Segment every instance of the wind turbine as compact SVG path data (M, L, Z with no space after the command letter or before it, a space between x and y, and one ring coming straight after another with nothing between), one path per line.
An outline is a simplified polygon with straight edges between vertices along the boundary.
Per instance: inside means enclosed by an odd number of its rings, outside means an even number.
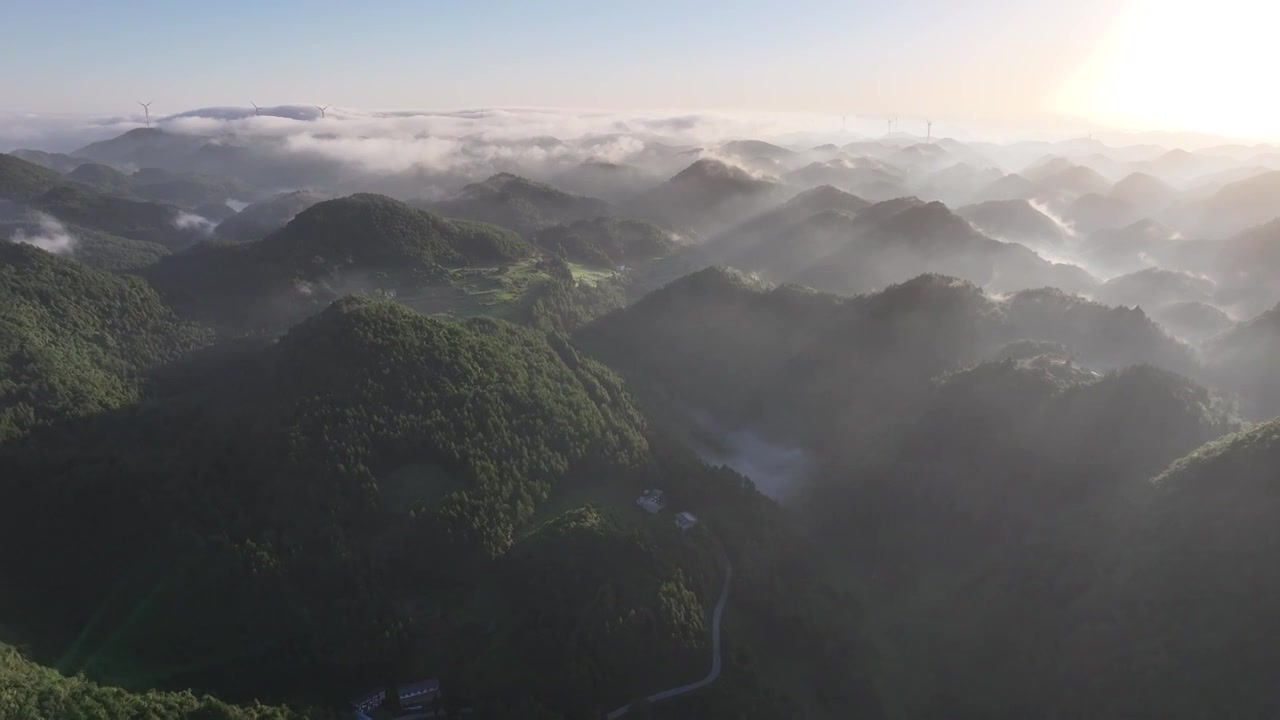
M933 124L931 120L926 120L927 128L927 142L931 144L931 129Z
M135 101L144 108L144 112L146 125L147 128L150 128L149 115L149 107L152 102L143 103L139 101Z
M322 119L326 117L325 112L330 105L322 106L313 106L321 112Z
M260 108L255 103L251 102L251 105L254 107L255 111L255 116L260 116Z

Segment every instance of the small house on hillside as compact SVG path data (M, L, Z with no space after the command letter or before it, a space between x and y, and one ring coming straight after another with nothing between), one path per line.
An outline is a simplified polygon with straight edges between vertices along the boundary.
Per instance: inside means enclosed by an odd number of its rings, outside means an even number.
M675 525L682 531L686 531L696 525L698 521L695 516L688 512L680 512L675 517Z
M397 694L400 704L403 706L409 703L422 702L434 699L439 692L440 688L439 680L435 678L430 678L413 683L402 685L397 688Z
M656 513L660 511L665 507L666 503L663 491L656 489L650 489L644 491L635 501L637 506L651 513Z

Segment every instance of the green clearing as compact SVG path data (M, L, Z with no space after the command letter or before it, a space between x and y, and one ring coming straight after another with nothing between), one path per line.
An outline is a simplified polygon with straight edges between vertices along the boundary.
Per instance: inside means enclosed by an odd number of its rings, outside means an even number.
M449 283L424 288L412 293L402 293L396 298L399 302L419 312L430 315L448 315L458 317L489 316L504 319L512 319L521 299L532 290L550 280L550 276L537 268L537 259L528 259L509 265L486 267L468 267L449 270Z
M575 282L596 286L612 278L616 273L614 269L594 266L590 266L579 263L569 262L568 264L573 275Z

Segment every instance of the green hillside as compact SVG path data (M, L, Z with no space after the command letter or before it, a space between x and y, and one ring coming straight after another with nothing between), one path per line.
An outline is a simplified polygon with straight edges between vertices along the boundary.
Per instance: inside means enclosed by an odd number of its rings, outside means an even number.
M241 706L229 705L209 696L197 696L189 692L152 692L134 693L90 681L81 676L67 677L24 658L16 649L0 643L0 686L6 689L0 696L0 716L17 719L57 718L62 719L134 720L138 718L161 718L183 720L218 718L225 720L317 720L342 717L339 713L313 708L302 710L256 704Z
M207 341L204 332L178 321L146 284L137 279L108 274L25 245L0 243L0 376L0 438L12 437L32 427L97 412L136 400L141 373Z
M84 163L65 175L67 178L98 191L115 195L132 196L134 188L134 181L131 176L109 166L97 163Z
M670 233L649 223L608 218L595 218L590 220L580 220L567 225L557 225L540 230L532 236L532 242L546 251L563 257L571 261L599 267L610 267L636 263L661 257L671 252L676 245Z
M49 190L65 182L60 174L36 164L16 157L12 155L0 153L0 199L22 202L31 200L43 194Z
M294 329L277 344L245 359L217 363L200 384L162 403L138 406L82 424L51 428L8 450L7 460L22 471L5 476L3 493L27 509L4 517L9 530L49 543L38 563L18 562L30 583L45 584L56 556L73 579L74 590L35 610L66 623L97 616L80 641L92 647L73 667L111 678L146 682L174 669L191 668L189 680L209 682L204 663L226 675L225 687L244 691L264 664L281 658L263 638L303 640L308 655L325 666L272 670L269 687L286 687L301 674L358 672L349 684L401 657L415 618L413 589L509 547L516 529L564 476L591 468L617 476L644 457L641 424L615 379L596 364L575 359L572 367L534 334L487 320L463 325L426 318L391 303L350 299ZM382 506L378 481L402 467L428 461L442 470L451 490L426 507ZM131 608L149 592L154 613L130 618ZM93 526L96 539L92 552L81 547L79 529ZM81 439L76 448L62 448L66 431ZM412 548L438 547L429 563Z
M469 184L452 200L436 204L431 208L447 216L472 219L512 229L526 236L542 228L611 214L609 204L600 199L567 193L547 185L508 173L500 173L480 182Z
M583 347L612 365L658 406L684 405L732 425L749 425L841 453L878 452L878 428L891 426L910 411L935 375L993 356L1007 342L1029 340L1063 343L1085 365L1105 369L1148 363L1185 372L1196 369L1191 350L1168 337L1140 311L1109 308L1054 291L1028 291L997 299L958 279L926 275L877 293L847 299L788 286L770 288L732 272L713 268L680 279L631 306L584 327L576 337Z
M469 221L447 219L383 196L362 194L315 204L290 221L288 225L261 241L237 245L204 245L166 258L143 272L146 278L182 312L230 332L277 331L319 310L335 299L352 292L394 294L404 302L428 313L445 312L462 306L483 308L481 297L467 303L474 293L492 292L499 297L482 296L492 302L508 305L532 285L546 278L533 267L534 248L510 231Z
M191 231L182 230L175 225L179 209L172 206L103 194L82 186L65 185L56 187L32 199L30 205L65 222L114 235L158 244L172 250L190 245L199 236Z
M70 172L80 165L84 163L84 159L61 153L52 153L38 150L26 149L18 149L9 153L13 156L60 173Z
M1280 368L1275 361L1280 350L1280 304L1273 308L1246 322L1235 326L1209 342L1206 349L1211 376L1224 387L1239 392L1244 410L1254 419L1268 419L1280 416Z
M1176 719L1203 716L1206 707L1223 716L1264 716L1277 701L1276 689L1259 670L1277 661L1277 650L1265 640L1278 628L1273 609L1280 598L1280 588L1271 569L1280 543L1276 520L1280 515L1274 488L1280 463L1280 423L1273 421L1205 446L1177 461L1133 496L1120 523L1104 539L1109 549L1103 571L1087 592L1070 604L1073 633L1063 648L1062 678L1080 690L1065 708L1087 715L1103 709L1097 699L1110 699L1106 710L1112 717L1148 713ZM1102 673L1094 649L1101 646L1112 648Z
M259 240L276 230L282 228L299 213L325 199L322 195L306 191L282 193L267 200L252 204L220 223L216 232L218 238L234 242L247 242Z
M340 702L343 693L397 678L436 673L477 709L533 700L568 717L589 717L706 667L706 619L727 555L735 562L733 659L724 679L754 717L786 717L786 702L875 708L867 683L847 680L865 660L854 623L838 620L839 597L823 593L821 576L783 513L732 472L710 470L682 451L652 449L644 423L617 377L563 343L501 322L479 319L463 323L427 318L392 303L348 298L293 329L280 342L192 368L153 402L39 432L0 449L0 459L19 471L0 480L0 493L14 501L0 510L5 565L24 588L61 588L37 604L18 601L25 627L82 628L75 640L47 631L31 641L71 670L135 687L172 686L217 690L227 697L298 696ZM714 535L681 535L667 515L649 516L630 505L636 491L658 483L715 529ZM805 678L763 693L760 674L775 655ZM812 656L809 649L835 628L839 655ZM39 558L16 550L19 536L44 548Z

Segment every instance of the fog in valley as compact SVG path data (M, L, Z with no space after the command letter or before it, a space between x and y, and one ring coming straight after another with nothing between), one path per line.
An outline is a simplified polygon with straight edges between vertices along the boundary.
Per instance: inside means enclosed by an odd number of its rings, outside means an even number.
M1268 75L1279 13L1251 2L851 2L651 4L338 3L118 6L72 0L7 9L0 93L0 719L389 720L810 719L1275 718L1280 621L1280 145Z

